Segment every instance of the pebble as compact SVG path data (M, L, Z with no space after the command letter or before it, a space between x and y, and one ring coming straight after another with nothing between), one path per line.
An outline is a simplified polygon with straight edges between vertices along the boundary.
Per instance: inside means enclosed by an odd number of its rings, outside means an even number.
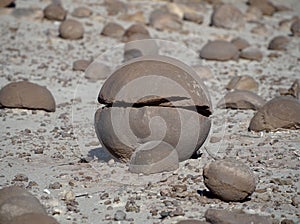
M121 210L117 210L114 215L114 220L117 221L122 221L126 219L126 213Z
M245 39L240 37L238 37L233 39L232 38L231 43L235 45L238 50L242 50L250 46L249 42Z
M261 9L262 14L264 15L271 16L273 15L275 11L275 7L270 1L266 0L248 0L248 2L247 2L250 6L258 8L260 11Z
M67 19L60 24L59 29L59 34L61 38L67 39L74 40L83 38L84 33L84 29L82 24L79 21L71 19Z
M183 18L184 20L193 22L198 24L202 24L204 19L205 18L201 15L195 12L185 12Z
M46 87L26 81L21 81L15 82L10 83L3 87L0 91L0 107L16 108L33 109L39 109L51 112L54 112L56 108L55 101L50 91ZM19 97L21 94L21 98Z
M250 76L246 75L242 76L236 76L232 78L226 86L225 88L228 90L244 90L256 92L258 91L258 84L255 80L255 79Z
M300 102L296 99L292 97L288 96L280 96L273 99L269 101L262 107L258 111L251 120L249 126L249 130L258 131L264 131L262 130L271 131L275 131L279 129L300 129Z
M7 7L11 5L15 4L15 0L1 0L0 3L0 8L3 7Z
M270 218L262 216L255 214L248 214L246 213L241 210L233 210L231 211L223 209L223 210L219 209L215 209L209 208L205 213L205 217L206 221L212 224L231 224L250 223L269 224L273 224L273 222Z
M290 41L288 37L284 36L278 36L274 37L269 43L268 48L270 50L286 50L286 48L288 44Z
M204 45L200 52L200 56L201 58L209 60L226 61L233 59L237 59L238 57L238 50L235 46L235 45L227 41L223 40L216 40L214 41L209 42L205 45Z
M292 33L293 36L300 37L300 19L295 20L291 25L291 28L290 29Z
M44 16L44 17L50 20L62 21L65 20L67 14L66 10L61 6L63 5L53 3L49 5L43 10Z
M105 64L100 62L94 61L86 68L85 73L85 78L86 78L92 81L101 80L105 79L111 74L111 70L109 66L105 65Z
M246 90L236 90L232 92L229 92L218 102L217 107L220 108L242 109L248 109L257 110L262 107L265 103L265 102L261 97L254 93Z
M129 27L128 27L124 33L122 41L123 40L124 42L128 42L136 40L147 39L151 38L150 34L146 27L144 25L140 24L134 24Z
M86 7L78 7L76 8L75 8L71 15L78 18L86 18L91 16L92 14L92 10Z
M248 22L254 22L261 21L261 20L263 17L263 15L260 9L256 8L258 7L249 6L246 12L246 13L245 17Z
M28 182L29 179L28 178L25 174L18 174L14 177L13 181L21 181Z
M204 184L215 196L224 201L242 201L251 195L254 191L256 187L256 183L254 175L252 171L243 163L234 159L219 159L221 160L214 161L210 163L205 166L203 172Z
M214 8L214 10L211 17L211 25L217 27L228 29L238 29L244 26L245 22L244 20L244 16L240 10L232 4L222 4L218 6Z
M109 15L111 16L116 15L120 13L126 13L128 9L127 4L126 4L123 2L119 0L105 0L104 4L107 10L108 14Z
M121 38L123 35L125 31L125 30L120 24L112 22L110 22L106 24L103 29L101 33L104 37L105 36L116 38Z
M49 189L59 189L63 186L58 182L54 182L54 183L49 184Z
M155 10L151 12L151 13L149 21L150 25L156 29L162 31L164 30L175 31L181 30L183 24L179 17L177 15L161 10Z
M248 47L244 49L243 49L240 54L239 57L245 59L250 60L261 61L263 57L263 55L261 51L257 48L253 47Z
M292 197L291 202L292 200L291 204L294 206L298 207L300 204L300 196L298 195L296 195Z
M88 66L90 65L91 61L89 60L79 59L81 60L77 60L73 62L73 71L85 71Z

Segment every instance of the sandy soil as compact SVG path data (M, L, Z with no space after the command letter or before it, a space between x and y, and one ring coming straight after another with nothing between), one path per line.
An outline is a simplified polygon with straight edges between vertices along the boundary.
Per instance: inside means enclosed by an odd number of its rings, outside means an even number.
M115 16L107 16L105 7L96 1L62 1L69 14L78 6L88 6L94 11L90 18L79 19L84 25L85 30L84 39L74 41L61 39L58 35L58 27L60 23L43 19L42 9L51 2L49 0L33 1L16 1L16 9L0 9L0 30L1 34L0 57L0 87L12 81L27 80L47 87L55 97L57 108L55 113L17 109L1 109L0 150L0 187L16 184L25 186L44 204L49 212L61 223L119 223L113 220L116 211L121 210L127 213L127 220L120 223L173 223L186 218L204 219L204 213L207 208L240 208L247 212L269 216L277 220L290 219L296 223L300 222L299 198L300 186L299 160L300 156L300 131L290 130L266 133L248 132L247 128L254 111L250 110L227 110L215 108L212 117L212 127L209 137L201 150L202 154L199 159L182 162L179 169L174 172L145 176L128 173L128 165L115 161L100 145L94 131L93 120L94 113L98 106L97 95L104 81L91 82L84 78L84 73L72 71L72 63L77 59L104 58L114 67L121 63L123 46L120 41L99 35L104 25L107 21L117 21L126 28L133 23L120 20ZM268 101L279 94L279 88L289 88L295 78L300 78L300 39L295 37L291 38L287 51L267 51L268 42L276 35L290 35L289 26L279 27L278 23L295 15L300 15L300 5L298 0L273 1L285 5L292 10L275 13L272 17L264 16L260 22L267 28L262 34L256 34L249 31L258 24L247 22L242 30L227 30L208 26L213 7L207 3L203 11L204 23L200 25L185 21L182 32L162 32L148 27L152 37L174 42L164 44L173 47L166 48L163 54L174 56L191 65L200 64L209 66L213 72L213 76L205 81L209 89L214 107L226 92L225 86L231 78L237 75L249 75L255 78L259 84L258 94ZM202 175L203 166L214 159L210 155L221 158L234 157L244 162L254 171L258 181L257 188L250 200L240 203L227 203L206 196ZM230 40L238 36L247 39L251 45L258 47L265 54L261 62L245 60L222 62L200 60L197 53L207 41L222 38ZM144 10L146 17L154 7L163 3L151 2L128 1L132 11L139 9ZM161 219L160 211L174 211L178 206L184 209L184 215ZM162 196L161 191L172 190L173 185L187 185L187 191L177 192L171 197ZM77 204L67 204L63 199L68 191L75 194ZM244 1L232 0L227 2L234 2L244 13L247 7ZM272 53L276 53L278 57L267 57ZM292 198L298 201L298 205L292 202Z

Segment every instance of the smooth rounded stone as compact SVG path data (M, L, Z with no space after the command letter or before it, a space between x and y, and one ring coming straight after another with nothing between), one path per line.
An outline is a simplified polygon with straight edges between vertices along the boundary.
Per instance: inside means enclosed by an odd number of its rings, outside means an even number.
M15 3L15 0L1 0L0 3L0 9L2 7L6 7L11 5Z
M248 166L241 162L234 159L219 159L221 160L214 161L210 163L205 166L203 172L204 184L215 196L224 201L242 201L248 197L255 191L256 185L255 177L253 173Z
M37 199L31 195L29 196L15 196L8 199L3 202L0 206L0 223L8 223L16 217L24 214L33 213L45 214L46 216L46 212L44 208L38 199Z
M191 67L193 68L193 69L202 80L208 80L213 78L213 73L211 69L210 70L209 66L197 65L195 65Z
M60 24L59 29L59 33L61 38L67 39L74 40L83 38L84 33L84 29L82 24L79 21L71 19L67 19Z
M252 33L263 36L267 36L271 35L271 31L269 31L267 27L264 24L258 23L256 26L251 29L251 33Z
M127 61L141 56L150 55L158 55L159 53L159 51L158 46L155 40L151 39L147 39L143 40L138 40L125 43L124 48L124 61Z
M13 220L8 223L10 224L59 224L54 218L49 216L45 214L29 213L31 214L26 214L19 216L16 217L12 219Z
M205 213L205 220L212 224L235 224L248 223L271 224L274 222L270 218L256 214L248 214L244 212L241 210L233 210L231 211L223 209L215 209L209 208Z
M263 14L264 15L271 16L273 15L275 11L275 7L270 1L266 0L248 0L248 2L247 2L250 6L255 7L259 9L260 9Z
M50 4L43 10L44 16L44 17L50 20L62 21L65 20L67 14L66 10L61 6L63 5L53 3L51 4Z
M254 93L246 90L236 90L232 92L229 92L218 102L217 107L219 108L244 109L248 109L257 110L262 107L265 103L265 102L261 97Z
M287 46L290 41L288 37L284 36L277 36L273 38L270 42L268 48L270 50L286 50L286 48Z
M217 27L228 29L237 29L243 27L245 23L244 18L244 17L241 11L232 4L222 4L218 6L214 8L214 10L211 17L211 25Z
M72 16L79 18L83 18L90 17L92 14L92 10L86 7L82 7L84 6L75 8L73 12L72 11Z
M158 30L167 30L172 31L181 30L183 24L182 23L182 22L178 16L174 14L160 10L155 10L151 12L149 22L151 26Z
M102 35L115 38L121 38L123 35L125 31L125 29L119 24L112 22L110 22L106 24L103 29L101 33Z
M240 37L238 37L233 39L232 38L231 43L235 45L238 50L242 50L250 46L249 42L245 39Z
M300 37L300 19L295 20L291 25L291 28L290 29L292 33L293 37L294 36Z
M101 80L105 79L111 74L111 70L110 67L105 64L100 62L94 61L86 68L85 73L85 78L86 78L92 81Z
M117 210L114 215L114 220L117 221L122 221L126 219L126 213L121 210Z
M187 21L190 21L198 24L202 24L204 19L205 18L201 15L195 12L185 12L184 15L183 19Z
M56 107L54 98L51 93L46 87L26 81L21 81L15 82L10 83L3 87L0 91L0 107L14 108L35 109L39 109L51 112L55 111Z
M190 67L175 59L164 56L156 55L154 56L143 56L129 61L115 71L106 81L103 85L98 96L98 102L107 106L103 108L98 109L95 115L95 128L98 138L104 147L113 155L118 159L122 161L128 161L135 150L141 145L149 141L163 141L168 143L174 147L178 153L179 161L187 160L194 152L199 149L207 137L210 129L211 122L209 118L211 105L210 99L206 88L201 80L194 71Z
M258 91L258 84L255 80L255 79L250 76L246 75L242 76L237 76L232 78L226 86L225 88L228 90L236 89L237 90L246 90L256 92Z
M273 99L269 101L261 108L258 111L250 121L249 130L256 131L264 131L262 130L271 131L275 131L279 129L300 129L300 102L296 99L292 97L286 96L281 96Z
M77 60L73 62L73 70L76 71L85 71L87 68L91 63L91 61L89 60L79 59L81 60Z
M128 9L127 4L119 0L105 0L104 5L105 6L109 16L110 14L111 16L116 15L120 13L126 13Z
M235 46L235 45L227 41L223 40L216 40L214 41L209 42L205 45L204 45L200 52L200 56L201 58L209 60L226 61L233 59L237 59L239 54L238 50Z
M253 47L248 47L244 49L243 49L240 54L239 57L245 59L250 60L261 61L263 57L263 55L261 51L257 48Z
M123 40L124 42L128 42L136 40L146 39L150 39L151 37L149 32L145 26L141 24L134 24L127 28L123 35Z
M182 220L177 222L177 224L210 224L208 222L202 221L192 219L188 219L186 220Z
M173 171L179 168L179 163L178 154L174 147L167 143L163 141L149 141L142 145L137 148L131 157L129 168L129 171L135 173L142 173L146 175L164 172Z

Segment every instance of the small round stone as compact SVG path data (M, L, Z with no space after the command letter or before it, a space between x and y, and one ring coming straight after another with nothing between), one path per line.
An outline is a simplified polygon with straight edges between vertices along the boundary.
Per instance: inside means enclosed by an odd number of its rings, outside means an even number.
M69 19L62 22L59 27L59 33L62 38L67 39L74 40L83 38L84 33L84 29L82 24L78 21L71 19Z
M270 1L266 0L248 0L248 4L252 7L255 7L259 9L263 14L263 15L272 16L275 11L275 7Z
M52 3L45 8L43 12L44 12L44 17L50 20L52 20L63 21L65 18L67 14L66 10L60 4L56 4Z
M250 168L243 163L239 161L232 159L222 159L210 163L205 166L203 172L204 183L209 190L217 197L224 201L241 201L245 199L251 195L254 191L256 187L256 183L254 175Z
M73 70L76 71L85 71L88 66L90 65L91 61L87 60L79 59L81 60L77 60L73 62Z
M231 42L232 43L236 46L238 50L244 50L242 49L249 47L250 45L249 43L246 39L239 37L232 39Z
M112 22L110 22L106 24L103 29L101 33L104 37L105 36L116 38L121 38L123 35L125 31L125 29L119 24Z
M290 41L288 37L284 36L277 36L273 38L270 42L268 48L270 50L286 50L286 48L287 46Z
M200 57L208 60L227 61L227 60L236 59L238 56L238 50L235 46L235 45L227 41L221 40L216 40L214 41L209 42L201 49L200 53Z
M94 61L86 68L85 73L85 78L86 78L92 81L105 79L111 74L111 70L109 66L105 65L105 64L100 62Z
M117 210L114 215L114 220L117 221L122 221L126 219L126 213L121 210Z
M245 59L250 60L261 61L263 57L263 55L261 51L257 48L253 47L248 47L244 49L243 49L240 54L239 57Z
M291 28L290 28L293 35L293 36L297 36L300 37L300 19L295 20L291 25Z
M76 7L72 13L72 16L80 18L84 18L88 17L92 15L92 13L91 9L84 7L77 7L77 9Z
M132 41L134 40L147 39L151 38L149 32L145 26L141 24L133 24L129 28L128 27L124 33L123 37L123 41L126 42Z
M160 10L155 10L151 13L150 18L150 25L156 29L159 30L169 30L173 31L176 30L180 30L182 27L182 22L178 16L174 14Z

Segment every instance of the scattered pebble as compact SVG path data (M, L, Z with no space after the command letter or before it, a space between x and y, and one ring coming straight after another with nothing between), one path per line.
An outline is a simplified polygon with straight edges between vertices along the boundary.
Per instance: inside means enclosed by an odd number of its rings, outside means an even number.
M252 171L243 163L239 161L232 159L222 159L210 163L205 166L203 172L204 184L214 195L222 200L227 201L240 201L244 200L251 195L254 191L256 187L256 183L254 175Z
M117 221L121 221L126 220L126 213L120 210L117 210L114 215L114 220Z
M232 4L221 4L215 8L211 17L211 25L217 27L228 29L238 29L244 26L245 21L244 20L244 16L241 11Z
M67 14L66 10L61 6L63 5L52 3L45 8L43 12L44 12L44 17L50 20L62 21L65 20Z
M85 71L90 64L92 62L89 60L79 59L81 60L77 60L73 62L73 71Z
M258 111L250 121L249 130L258 131L264 131L262 130L271 131L275 131L279 129L300 129L300 102L296 99L292 97L286 96L280 96L282 97L277 97L269 101L262 107Z
M233 59L237 59L238 57L238 50L235 46L235 45L227 41L221 40L217 40L209 42L205 45L204 45L200 52L200 57L208 60L227 61Z
M59 29L59 34L61 38L67 39L74 40L83 38L84 33L84 29L82 24L78 21L71 19L67 19L60 24Z
M54 182L54 183L49 184L49 189L59 189L63 186L58 182Z
M50 91L45 87L26 81L20 81L18 82L14 82L10 83L3 87L0 91L0 106L3 107L13 108L36 109L40 109L51 112L54 112L56 108L54 99Z
M268 48L270 50L286 50L286 48L287 46L290 41L288 37L284 36L277 36L273 38L270 42Z
M13 181L21 181L28 182L29 179L28 178L25 174L18 174L14 177Z
M239 57L245 59L250 60L261 61L263 57L263 55L261 51L257 48L253 47L248 47L244 49L243 49L240 54Z
M92 14L92 10L86 7L77 7L77 9L76 7L72 13L72 16L79 18L86 18L91 16Z
M123 35L125 31L125 29L119 24L112 22L110 22L106 24L103 29L101 33L102 35L115 38L121 38Z
M166 30L172 31L181 30L182 26L182 22L179 17L174 14L169 13L161 10L155 10L151 13L150 18L150 25L156 29L161 31Z
M246 90L256 92L258 91L258 84L255 80L255 79L250 76L246 75L242 76L236 76L232 78L226 86L225 88L228 90L234 90L232 89L241 90Z

